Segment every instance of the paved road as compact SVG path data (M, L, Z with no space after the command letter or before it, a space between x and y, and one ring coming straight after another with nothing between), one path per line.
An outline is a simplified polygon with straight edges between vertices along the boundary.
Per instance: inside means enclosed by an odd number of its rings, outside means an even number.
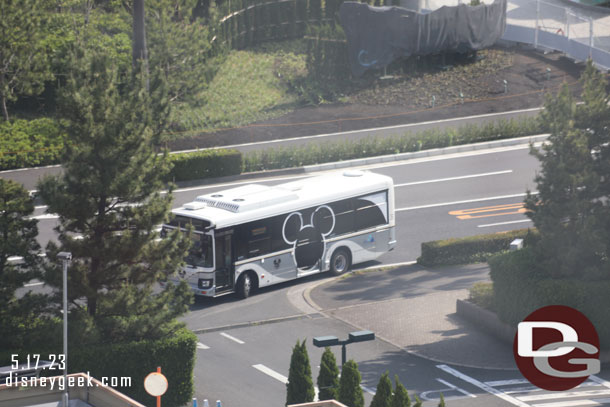
M224 300L199 303L185 318L188 326L198 332L199 345L195 370L195 398L222 401L225 406L247 406L259 407L284 404L291 349L298 340L306 339L314 381L318 376L321 351L312 345L312 337L333 335L343 339L351 332L363 329L374 329L378 337L375 341L353 344L347 347L347 358L357 360L361 374L366 406L370 403L380 375L387 371L393 376L397 374L412 396L416 394L423 399L425 407L436 406L441 391L451 407L558 407L607 405L610 394L610 372L606 369L576 389L566 392L549 392L534 388L511 366L495 369L511 351L509 346L496 340L454 315L455 309L449 310L437 300L439 295L454 295L473 283L488 278L484 267L475 265L444 270L425 270L417 266L404 267L388 272L372 272L346 278L333 279L318 277L261 291L245 301ZM456 353L478 354L476 359L487 361L489 368L472 368L448 362L443 357L452 359L465 356L443 353L449 347ZM297 300L308 291L319 308L310 308ZM420 348L405 346L404 342L420 342ZM431 352L423 357L417 356L424 347ZM332 348L340 364L340 348Z
M521 204L526 188L534 189L533 177L538 166L537 160L529 154L529 144L517 146L422 158L400 162L360 167L391 176L394 180L396 188L396 210L398 246L384 261L392 263L415 260L420 252L420 243L425 241L495 232L530 226L529 220L523 215ZM274 184L297 178L304 175L291 175L282 177L257 179L220 185L210 185L179 189L174 192L174 208L190 201L197 196L247 182ZM38 207L35 213L39 220L39 242L43 247L54 235L53 229L57 223L57 218L45 214L46 207Z
M271 148L286 147L311 144L326 143L337 143L349 140L354 141L369 137L389 137L410 132L416 133L424 130L461 127L467 124L475 124L479 125L503 119L507 120L515 118L532 117L536 116L541 108L533 108L517 111L496 113L434 121L378 128L327 134L321 134L293 139L282 139L228 146L222 148L234 148L244 153L263 150ZM34 190L39 179L46 175L60 174L61 169L58 165L38 168L4 171L0 171L0 177L13 180L22 184L27 190Z

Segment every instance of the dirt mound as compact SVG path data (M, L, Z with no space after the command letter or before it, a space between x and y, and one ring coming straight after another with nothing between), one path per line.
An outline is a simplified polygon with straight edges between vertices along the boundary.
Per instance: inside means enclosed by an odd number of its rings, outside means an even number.
M289 138L411 123L529 108L542 106L546 93L554 94L564 82L570 84L573 90L579 91L578 79L583 67L556 53L545 54L539 51L519 49L508 50L489 50L485 56L486 60L479 68L471 70L446 69L442 72L383 80L379 79L369 88L350 95L350 103L341 103L311 107L303 107L281 117L239 128L209 133L172 141L169 146L173 150L178 150L247 143L276 139ZM506 56L500 57L501 53L510 55L508 64Z

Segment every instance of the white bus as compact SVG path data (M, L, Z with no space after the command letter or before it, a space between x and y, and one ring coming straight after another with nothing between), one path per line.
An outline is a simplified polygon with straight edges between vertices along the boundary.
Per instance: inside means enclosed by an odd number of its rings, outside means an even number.
M242 298L248 297L253 289L259 288L318 273L329 271L336 275L344 273L354 264L375 259L395 246L394 183L390 177L365 171L351 170L294 181L274 186L250 184L197 197L194 201L172 211L173 219L169 224L163 225L162 236L177 228L184 231L191 223L193 243L180 274L188 283L196 295L212 297L235 292Z

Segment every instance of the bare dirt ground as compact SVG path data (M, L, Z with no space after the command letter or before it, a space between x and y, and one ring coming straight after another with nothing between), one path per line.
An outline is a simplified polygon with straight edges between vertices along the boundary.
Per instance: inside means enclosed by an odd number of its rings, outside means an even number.
M507 50L494 50L486 57L490 60L486 68L464 74L456 70L407 78L401 77L385 80L377 80L369 88L350 95L350 103L327 104L314 107L303 107L278 118L234 129L220 131L172 141L169 146L173 150L178 150L245 143L276 139L289 138L411 123L538 107L543 105L545 94L555 94L563 82L568 83L577 94L580 90L578 80L584 64L577 64L557 53L544 54L540 51L514 48ZM494 66L493 52L508 54L498 59L498 65ZM504 79L508 87L505 93ZM431 107L433 95L435 106ZM464 95L463 102L460 93Z

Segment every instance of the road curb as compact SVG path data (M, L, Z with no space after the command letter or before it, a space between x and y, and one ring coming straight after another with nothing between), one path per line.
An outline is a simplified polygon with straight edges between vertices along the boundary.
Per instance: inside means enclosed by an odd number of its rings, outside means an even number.
M192 332L196 334L202 334L235 329L248 327L265 325L284 322L303 319L313 318L317 314L300 314L290 316L274 318L266 320L252 321L221 326L216 327L195 329L191 329Z
M306 173L359 166L400 161L435 156L453 154L457 153L521 145L544 141L548 138L549 134L535 135L515 138L460 145L441 148L423 150L415 152L411 152L350 160L306 166L302 167Z
M403 153L355 159L329 163L317 164L300 167L287 168L244 173L237 175L179 182L176 183L179 188L186 188L221 183L228 183L240 180L245 180L255 178L284 176L287 175L306 175L311 173L348 168L358 166L404 161L414 159L482 150L523 145L530 143L536 143L544 141L548 138L548 134L537 135L515 138L468 144Z

